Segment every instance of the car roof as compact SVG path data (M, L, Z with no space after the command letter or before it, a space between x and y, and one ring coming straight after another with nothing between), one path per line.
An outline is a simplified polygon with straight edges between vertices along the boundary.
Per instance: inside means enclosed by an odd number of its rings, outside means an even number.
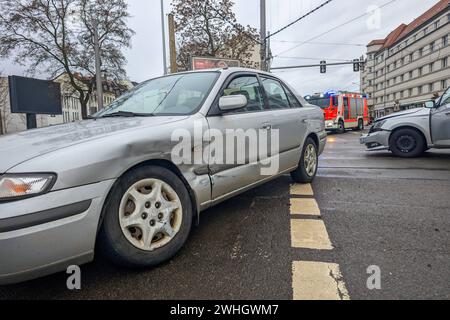
M232 67L228 68L220 68L212 69L194 70L177 73L179 74L200 73L215 72L219 72L223 74L230 74L238 72L247 72L256 73L269 76L276 77L276 76L270 73L266 72L256 69L247 68L235 67Z

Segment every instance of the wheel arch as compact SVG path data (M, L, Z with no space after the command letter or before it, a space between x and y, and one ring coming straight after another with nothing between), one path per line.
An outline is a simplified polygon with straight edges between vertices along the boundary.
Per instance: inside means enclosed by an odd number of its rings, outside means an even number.
M310 132L308 136L307 135L303 144L303 147L306 142L308 138L312 138L316 144L317 149L318 148L320 147L320 143L319 136L314 132Z
M420 134L424 140L425 143L427 147L429 146L429 142L426 135L423 131L423 130L419 128L412 125L399 125L391 130L391 132L389 136L389 144L391 141L392 135L396 132L400 130L407 129L413 130Z
M192 210L194 217L199 217L199 212L197 204L197 199L193 190L177 166L171 162L167 160L163 159L153 159L144 161L133 166L124 171L121 176L117 178L115 182L111 187L105 200L103 204L101 213L98 225L97 234L103 224L103 220L106 213L105 210L110 199L113 191L119 182L122 177L126 174L141 167L148 166L152 166L161 167L171 171L182 181L186 188L189 194L191 200L192 206Z

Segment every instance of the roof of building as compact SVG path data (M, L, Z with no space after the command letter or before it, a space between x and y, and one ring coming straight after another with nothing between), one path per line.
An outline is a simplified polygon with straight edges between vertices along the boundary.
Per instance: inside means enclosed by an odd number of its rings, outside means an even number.
M407 25L406 24L402 24L393 31L384 39L379 39L371 41L367 46L382 45L382 49L388 48L407 37L410 33L430 20L439 14L450 6L450 0L440 0L439 2L423 14Z

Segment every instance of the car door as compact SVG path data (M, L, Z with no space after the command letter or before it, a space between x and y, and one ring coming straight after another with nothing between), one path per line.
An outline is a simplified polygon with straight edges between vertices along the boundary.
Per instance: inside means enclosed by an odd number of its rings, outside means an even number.
M265 76L261 76L261 80L267 99L266 109L269 110L267 114L272 130L277 130L279 137L279 172L284 172L292 170L298 166L301 154L301 148L303 143L306 138L306 134L308 121L308 112L302 106L289 88L276 78Z
M450 87L444 94L441 99L438 107L431 110L431 121L430 119L431 127L431 131L433 143L435 146L442 147L450 147Z
M238 73L231 76L225 83L221 92L214 103L209 113L207 118L210 130L212 135L219 133L224 144L223 149L223 159L222 163L217 163L217 159L210 158L209 165L211 178L213 186L212 191L212 196L213 202L219 202L225 199L229 198L250 186L257 183L262 179L259 158L252 157L249 151L254 149L256 144L246 137L246 132L251 136L261 130L270 130L270 116L264 107L265 103L263 90L258 77L256 73ZM238 94L246 96L248 103L246 107L237 111L224 113L219 110L218 106L218 102L221 96ZM237 139L230 139L230 137L233 133L245 139L245 151L239 144ZM242 157L246 158L244 162L238 161L238 157ZM226 159L231 157L235 160L231 163ZM233 148L229 147L232 140L234 144Z

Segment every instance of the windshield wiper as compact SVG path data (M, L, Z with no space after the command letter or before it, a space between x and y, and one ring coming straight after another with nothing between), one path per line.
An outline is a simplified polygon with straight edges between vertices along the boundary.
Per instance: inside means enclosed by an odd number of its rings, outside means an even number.
M102 118L119 117L151 117L155 116L154 114L138 113L131 112L125 111L118 111L120 112L116 112L108 114L103 115L98 118Z

